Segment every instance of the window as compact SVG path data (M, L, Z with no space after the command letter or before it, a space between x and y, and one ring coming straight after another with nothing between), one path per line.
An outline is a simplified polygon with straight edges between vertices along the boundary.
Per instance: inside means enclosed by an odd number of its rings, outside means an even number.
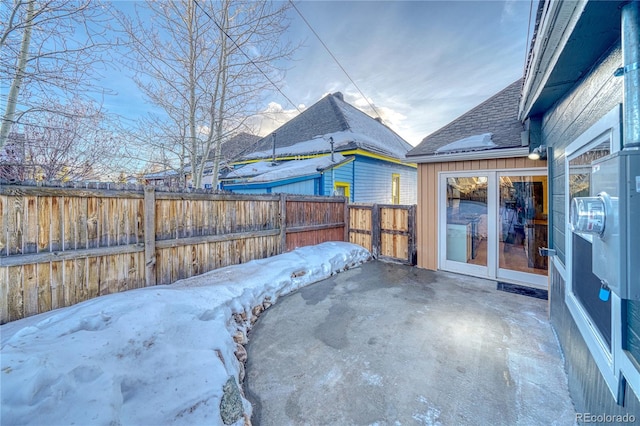
M592 239L590 235L572 233L571 237L572 253L572 291L581 304L606 345L607 349L611 353L611 299L605 302L599 299L600 279L592 273ZM569 159L568 166L569 203L576 197L590 196L591 166L592 162L611 153L611 140L608 134L587 146L587 150L581 149Z
M629 333L629 323L633 323L637 314L638 305L621 299L612 292L608 301L604 302L599 299L600 280L592 273L592 247L593 237L572 232L568 222L570 201L574 197L590 195L591 179L591 162L619 150L621 133L620 124L620 106L607 114L566 148L565 168L567 175L565 182L566 199L565 204L566 217L565 224L566 268L555 257L554 262L566 280L565 302L590 352L611 392L618 402L622 401L624 386L620 386L620 378L624 376L627 382L636 393L640 392L640 368L637 363L637 357L639 353L637 334Z
M346 182L335 182L334 185L334 195L339 196L344 196L348 198L350 197L350 184Z
M392 204L400 204L400 175L396 173L392 174L392 201L391 199Z

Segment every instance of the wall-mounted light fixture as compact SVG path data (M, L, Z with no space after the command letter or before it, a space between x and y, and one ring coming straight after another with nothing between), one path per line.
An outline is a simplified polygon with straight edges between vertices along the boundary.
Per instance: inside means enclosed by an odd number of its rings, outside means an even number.
M529 153L528 158L532 160L535 160L546 159L547 154L547 150L545 145L542 145L535 148Z

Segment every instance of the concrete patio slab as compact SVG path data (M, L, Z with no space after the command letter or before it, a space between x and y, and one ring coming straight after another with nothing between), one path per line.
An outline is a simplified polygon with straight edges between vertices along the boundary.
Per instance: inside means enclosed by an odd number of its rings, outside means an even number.
M568 391L561 352L547 317L547 301L496 290L496 282L442 272L433 272L405 266L373 261L310 286L281 299L262 316L250 334L245 392L254 405L253 424L270 425L328 424L335 425L566 425L575 423L575 412Z

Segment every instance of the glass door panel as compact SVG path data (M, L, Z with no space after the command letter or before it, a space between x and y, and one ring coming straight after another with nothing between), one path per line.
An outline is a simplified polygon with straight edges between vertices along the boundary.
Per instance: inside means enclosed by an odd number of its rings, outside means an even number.
M446 261L450 261L486 267L487 263L487 250L488 180L487 176L460 176L460 177L446 177L446 233L445 237Z
M548 268L548 258L540 256L538 252L538 247L548 247L548 203L546 202L547 176L502 175L499 180L498 255L499 270L503 272L510 271L518 273L534 274L546 277Z

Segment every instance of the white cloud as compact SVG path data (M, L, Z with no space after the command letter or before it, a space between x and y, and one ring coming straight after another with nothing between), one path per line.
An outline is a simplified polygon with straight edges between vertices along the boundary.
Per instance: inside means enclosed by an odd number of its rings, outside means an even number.
M264 110L249 119L247 123L253 134L264 136L272 132L299 114L299 111L303 111L307 107L303 104L299 104L297 108L286 109L280 104L276 102L270 102Z

